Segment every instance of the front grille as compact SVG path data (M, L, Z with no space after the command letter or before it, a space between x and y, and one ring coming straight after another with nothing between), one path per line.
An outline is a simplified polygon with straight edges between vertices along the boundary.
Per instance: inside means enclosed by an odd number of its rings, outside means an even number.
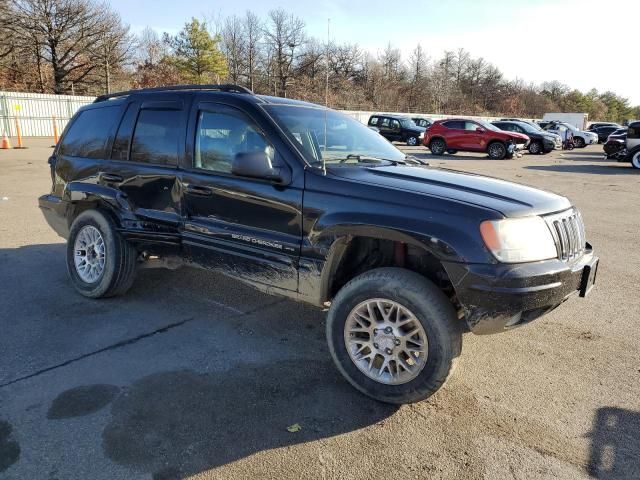
M582 256L585 250L586 244L586 238L583 220L581 215L577 209L573 208L562 212L544 217L553 235L557 250L559 259L563 261L571 261Z

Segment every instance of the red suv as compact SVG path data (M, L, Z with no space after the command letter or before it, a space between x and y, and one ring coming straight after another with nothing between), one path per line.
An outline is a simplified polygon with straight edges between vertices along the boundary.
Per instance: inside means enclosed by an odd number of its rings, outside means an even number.
M529 136L515 132L499 130L496 126L482 120L458 119L437 120L425 133L423 140L423 145L429 148L434 155L441 155L446 152L453 153L458 151L485 152L493 159L511 158L516 151L525 148L529 142Z

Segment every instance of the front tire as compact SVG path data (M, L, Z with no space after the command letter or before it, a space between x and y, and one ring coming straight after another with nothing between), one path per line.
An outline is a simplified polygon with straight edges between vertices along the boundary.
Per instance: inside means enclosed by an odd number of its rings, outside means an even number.
M640 150L637 151L631 154L631 163L632 167L636 169L640 169Z
M534 142L531 142L528 149L530 154L538 154L542 153L543 149L541 143L537 141L532 141Z
M407 146L416 146L418 143L418 138L415 136L409 136L406 141Z
M496 141L489 144L487 148L487 152L490 158L496 160L500 160L504 159L507 155L507 148L502 142Z
M461 354L462 336L455 310L446 296L432 283L424 277L414 272L399 268L379 268L364 273L348 282L338 293L332 302L327 319L327 338L329 349L338 369L353 386L366 395L383 402L398 404L411 403L426 399L438 390L453 371L456 358Z
M67 244L67 268L69 276L76 290L84 296L91 298L109 297L124 294L131 286L134 280L137 255L135 248L120 236L112 219L98 210L87 210L79 215L72 224Z
M577 148L585 148L586 144L585 140L581 137L575 137L574 143Z
M429 148L432 154L437 155L443 155L446 149L446 144L444 140L440 138L436 138L431 141L429 145Z

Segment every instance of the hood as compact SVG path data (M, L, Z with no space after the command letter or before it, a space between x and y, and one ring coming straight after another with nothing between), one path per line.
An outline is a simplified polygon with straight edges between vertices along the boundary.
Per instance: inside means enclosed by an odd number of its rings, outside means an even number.
M539 189L494 178L434 167L385 166L386 167L328 167L332 174L355 181L426 195L449 199L494 210L507 217L517 217L562 211L572 206L567 198Z
M416 126L414 127L410 127L405 130L407 130L418 134L422 133L426 131L426 128L424 127Z

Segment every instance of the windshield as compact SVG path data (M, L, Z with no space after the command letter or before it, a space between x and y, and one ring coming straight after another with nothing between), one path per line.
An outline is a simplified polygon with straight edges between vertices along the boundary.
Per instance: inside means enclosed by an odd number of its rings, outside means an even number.
M402 127L407 128L417 127L417 125L413 120L409 119L400 119L400 124L401 122Z
M522 128L525 132L533 133L537 133L538 131L537 129L532 126L532 125L525 122L516 122L516 124Z
M287 135L299 147L309 164L318 164L323 162L346 163L352 164L357 163L363 158L368 157L384 160L403 162L406 156L379 134L351 117L330 109L292 105L268 105L263 107L271 114Z
M486 121L482 120L473 120L477 123L483 127L483 128L494 131L502 131L500 128Z

